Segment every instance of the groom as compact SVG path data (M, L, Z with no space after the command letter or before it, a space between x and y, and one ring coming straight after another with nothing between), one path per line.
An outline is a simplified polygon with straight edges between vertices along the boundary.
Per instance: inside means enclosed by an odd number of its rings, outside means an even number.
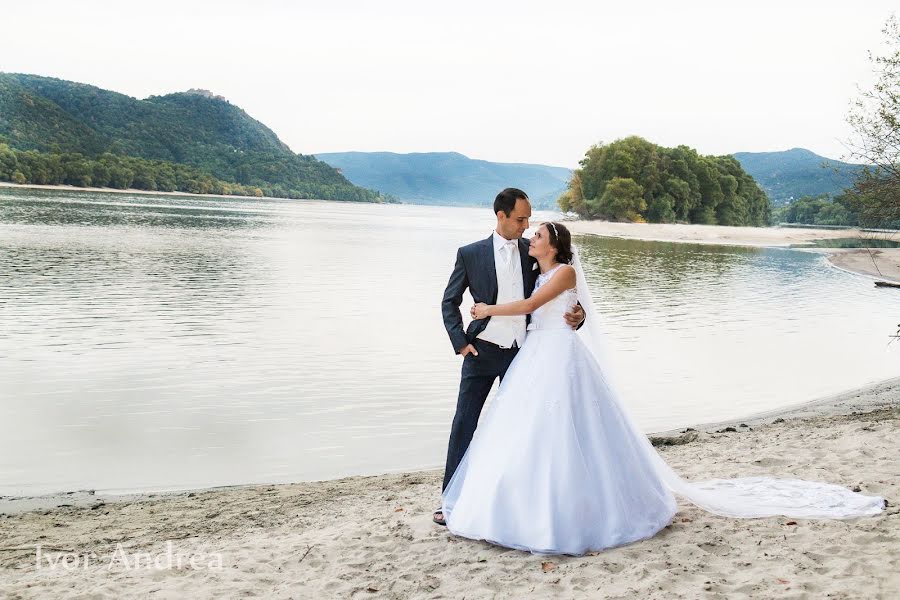
M455 265L442 300L443 320L455 352L464 357L457 407L450 434L442 491L446 488L472 440L482 408L496 378L502 379L525 339L528 316L498 316L472 321L464 332L459 308L465 289L469 289L475 303L501 304L524 299L531 296L539 270L536 260L528 255L529 241L521 237L529 225L531 208L527 193L515 188L506 188L497 195L493 207L497 220L495 231L487 239L459 248ZM570 326L578 328L584 320L584 313L579 304L564 317ZM433 521L441 525L447 524L439 508L433 515Z

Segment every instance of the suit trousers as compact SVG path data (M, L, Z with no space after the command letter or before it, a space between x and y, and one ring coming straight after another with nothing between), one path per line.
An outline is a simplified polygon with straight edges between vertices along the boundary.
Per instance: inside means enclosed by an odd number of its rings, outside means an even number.
M501 382L512 361L518 352L518 348L503 349L496 345L476 338L473 344L479 356L468 355L464 357L461 372L461 379L456 411L453 421L450 435L442 491L446 488L467 450L475 432L482 409L495 380L499 377Z

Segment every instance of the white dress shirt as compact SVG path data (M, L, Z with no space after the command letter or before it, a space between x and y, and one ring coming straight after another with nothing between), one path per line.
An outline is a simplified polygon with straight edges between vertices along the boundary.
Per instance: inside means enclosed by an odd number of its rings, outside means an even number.
M507 240L494 231L493 235L494 257L497 277L498 293L496 304L502 304L524 299L523 277L518 240ZM514 342L519 346L523 344L526 333L526 315L516 316L495 316L491 317L485 329L476 337L495 344L501 347L508 348L512 347Z

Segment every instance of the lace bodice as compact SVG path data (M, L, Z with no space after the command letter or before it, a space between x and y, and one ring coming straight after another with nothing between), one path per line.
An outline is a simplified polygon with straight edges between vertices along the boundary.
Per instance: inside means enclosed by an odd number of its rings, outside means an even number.
M576 288L572 288L564 291L532 313L528 330L545 329L571 329L565 322L564 316L577 302ZM534 293L543 285L547 283L562 265L558 265L552 269L539 275L535 284Z

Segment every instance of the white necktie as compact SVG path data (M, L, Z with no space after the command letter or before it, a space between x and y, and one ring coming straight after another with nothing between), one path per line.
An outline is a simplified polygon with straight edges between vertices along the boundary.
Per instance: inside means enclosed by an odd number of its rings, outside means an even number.
M514 241L507 241L504 245L505 252L506 256L506 262L508 270L512 270L513 264L514 253L516 242Z

